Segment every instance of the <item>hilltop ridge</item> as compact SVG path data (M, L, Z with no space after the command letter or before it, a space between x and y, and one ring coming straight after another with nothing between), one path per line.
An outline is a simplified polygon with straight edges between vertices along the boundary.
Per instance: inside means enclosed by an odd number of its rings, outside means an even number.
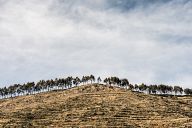
M10 99L4 99L0 100L0 127L6 127L4 128L15 127L29 127L33 128L38 127L83 127L114 127L143 128L147 127L162 128L177 127L183 128L192 126L192 96L184 96L180 97L174 96L167 96L148 95L143 93L135 92L125 89L108 85L96 84L88 84L90 85L85 85L74 87L68 90L59 90L41 93L32 95L22 96L17 97Z

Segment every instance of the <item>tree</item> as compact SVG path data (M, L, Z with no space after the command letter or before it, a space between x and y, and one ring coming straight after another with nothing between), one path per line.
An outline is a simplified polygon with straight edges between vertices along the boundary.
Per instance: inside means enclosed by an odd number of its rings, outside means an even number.
M12 98L13 96L13 95L16 91L15 92L15 87L13 86L9 86L8 89L9 96L10 94Z
M110 79L109 78L105 78L104 81L104 83L111 85Z
M6 98L7 95L8 97L9 92L7 87L4 87L2 90L3 97Z
M82 81L84 85L87 81L88 83L88 78L89 80L88 76L83 76L81 81Z
M91 76L90 74L89 79L91 82L92 85L92 82L95 82L95 78L92 74Z
M133 90L134 88L135 87L131 84L128 85L128 86L130 90Z
M128 79L122 79L121 82L121 86L124 87L128 87L129 83Z
M178 86L174 86L173 90L175 93L175 95L178 93L182 94L183 90L182 87Z
M99 78L98 76L97 81L98 84L102 81L100 77Z
M152 85L151 88L152 93L155 94L157 93L158 87L157 85Z
M59 79L58 78L57 83L58 88L62 87L60 88L64 89L65 84L64 86L65 81L64 83L65 80L63 79Z
M137 92L139 88L140 87L136 84L135 84L134 88Z
M173 91L173 87L171 86L167 86L167 92L172 93Z
M76 86L80 84L81 82L81 80L77 77L73 79L73 84Z
M192 95L192 89L186 88L185 90L184 88L184 93L187 95Z
M26 87L26 89L28 94L32 94L33 92L33 91L35 84L34 82L29 82L25 85Z
M117 77L111 77L109 78L111 83L111 84L116 85L118 85L118 82L119 78Z
M47 88L47 86L45 80L40 80L38 83L40 87L38 88L41 88L41 91L45 91Z
M116 86L121 86L121 80L117 77L113 77L114 84L118 85ZM127 84L127 82L128 82L127 86L129 83L129 82L126 78L125 80Z
M3 90L4 89L0 88L0 95L3 99Z
M18 95L19 96L22 92L23 94L23 90L21 89L22 85L18 84L18 87L16 91Z
M40 81L38 82L37 82L34 88L34 89L38 94L40 92L42 88L41 83L41 81Z
M139 90L142 91L146 91L147 89L147 85L143 83L140 85L139 86Z
M167 87L166 85L161 84L159 85L158 86L158 91L161 93L166 94L168 92Z

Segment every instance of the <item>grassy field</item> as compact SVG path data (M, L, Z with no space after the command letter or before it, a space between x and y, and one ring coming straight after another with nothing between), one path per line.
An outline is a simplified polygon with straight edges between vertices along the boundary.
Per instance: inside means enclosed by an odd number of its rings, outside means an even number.
M132 92L128 90L116 87L112 87L104 85L93 84L91 85L85 85L67 90L54 91L33 95L23 96L7 99L0 100L0 127L7 128L16 128L14 127L23 128L31 128L35 127L46 128L64 127L69 128L93 128L97 127L99 128L103 127L118 128L164 128L192 128L192 97L188 96L179 97L173 96L165 96L149 95L141 93L136 92Z

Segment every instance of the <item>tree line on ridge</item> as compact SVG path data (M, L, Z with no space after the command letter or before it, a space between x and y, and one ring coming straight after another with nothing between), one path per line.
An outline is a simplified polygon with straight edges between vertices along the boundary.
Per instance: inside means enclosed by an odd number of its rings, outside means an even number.
M81 85L96 83L105 83L106 85L119 87L131 90L131 91L144 92L150 94L168 94L173 95L171 94L177 95L181 95L183 94L188 95L192 95L192 89L187 88L185 89L179 86L171 86L162 84L158 85L147 85L143 83L139 85L135 84L135 85L130 84L128 80L129 79L123 78L125 79L121 79L117 77L108 77L103 80L102 81L101 77L95 78L95 76L91 75L87 75L89 76L83 76L82 78L69 76L70 77L63 78L59 78L48 80L41 80L35 83L36 82L30 82L22 84L16 84L6 87L0 88L0 97L3 98L8 98L17 96L34 94L44 92L55 90L69 89L76 86Z

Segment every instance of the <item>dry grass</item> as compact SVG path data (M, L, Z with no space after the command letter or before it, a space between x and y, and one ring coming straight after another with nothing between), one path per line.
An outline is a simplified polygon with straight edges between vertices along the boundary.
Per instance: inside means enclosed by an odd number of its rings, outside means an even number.
M63 91L56 91L45 93L33 95L17 97L13 99L8 99L0 100L0 127L10 128L11 127L24 127L29 128L38 127L42 128L49 127L62 127L77 128L110 127L118 128L116 127L139 128L139 127L146 128L179 128L192 127L192 97L168 97L148 95L140 93L133 92L123 89L101 85L87 85Z

